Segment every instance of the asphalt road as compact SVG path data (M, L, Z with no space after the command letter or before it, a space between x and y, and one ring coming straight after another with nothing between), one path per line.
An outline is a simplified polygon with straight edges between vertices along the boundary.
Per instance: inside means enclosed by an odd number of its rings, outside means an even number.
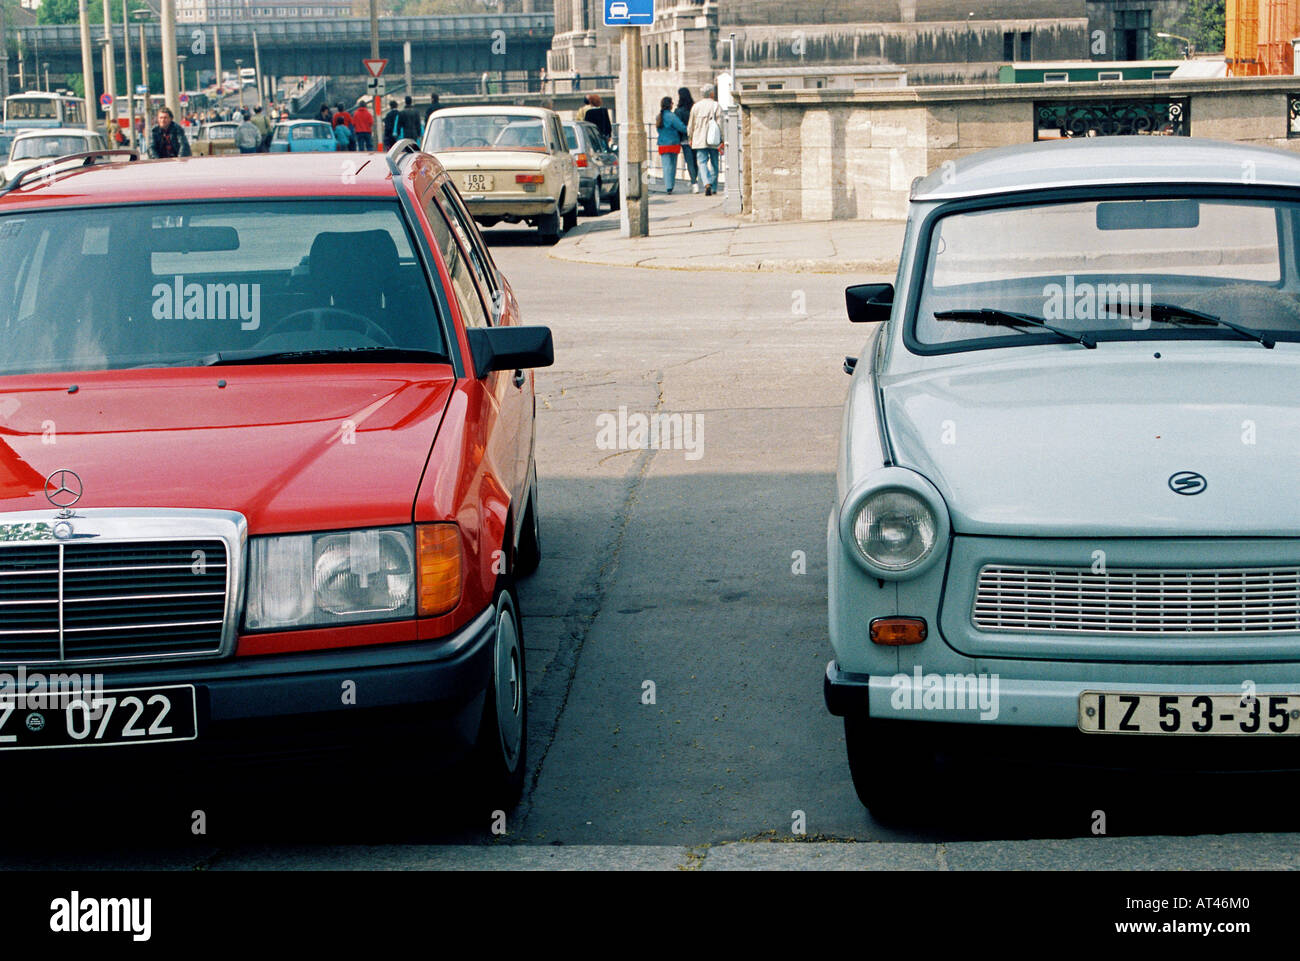
M602 856L661 868L681 861L662 846L697 849L749 839L905 842L868 846L871 866L928 866L944 843L983 852L981 866L1062 866L1073 858L1106 867L1214 867L1297 850L1293 830L1293 782L1258 776L1168 779L1061 775L1035 768L1002 769L973 758L955 771L940 816L905 824L877 824L859 804L849 781L841 724L822 707L821 678L827 660L825 528L833 496L835 451L847 378L840 366L867 338L844 318L842 287L863 277L685 272L602 267L551 260L528 232L495 228L488 240L523 304L525 321L553 327L557 364L539 374L538 456L544 558L541 569L521 585L531 712L529 785L503 836L491 833L491 812L449 808L457 786L434 780L425 795L396 797L390 785L345 767L310 785L291 774L230 785L230 797L215 799L182 790L106 823L100 801L127 786L85 786L34 834L0 853L0 866L275 867L417 867L437 862L436 851L458 851L456 866L492 866L490 847L503 843L536 845L538 867L560 847L607 845ZM681 450L609 449L601 415L617 419L677 413L694 429ZM1108 837L1127 835L1131 842L1089 862L1100 810ZM205 834L193 834L193 811L205 810ZM801 811L806 835L794 832Z

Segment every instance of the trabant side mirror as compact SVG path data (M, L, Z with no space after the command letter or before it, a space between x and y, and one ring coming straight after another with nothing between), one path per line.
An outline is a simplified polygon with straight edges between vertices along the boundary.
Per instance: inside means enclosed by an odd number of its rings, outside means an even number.
M537 326L470 327L467 336L472 354L476 377L480 379L492 371L515 370L551 366L554 361L552 333L548 327Z
M884 283L849 286L845 291L847 312L850 321L854 323L865 323L887 321L891 316L894 294L893 284Z

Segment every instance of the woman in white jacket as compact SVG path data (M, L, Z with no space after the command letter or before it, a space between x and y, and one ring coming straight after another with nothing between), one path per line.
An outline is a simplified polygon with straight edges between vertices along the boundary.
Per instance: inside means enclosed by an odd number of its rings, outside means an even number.
M705 195L711 195L716 192L719 170L719 148L722 143L722 110L715 97L715 88L710 84L702 88L702 97L692 107L687 127L691 147L695 151L702 178L706 181Z

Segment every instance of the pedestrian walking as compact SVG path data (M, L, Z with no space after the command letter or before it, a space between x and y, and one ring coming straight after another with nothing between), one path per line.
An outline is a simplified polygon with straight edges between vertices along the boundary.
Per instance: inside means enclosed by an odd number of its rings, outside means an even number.
M182 127L174 122L173 116L169 108L161 107L157 114L157 123L151 130L149 156L155 159L191 156L190 145Z
M681 151L682 138L687 134L687 128L672 110L672 97L665 97L661 100L659 113L656 119L658 150L660 157L666 193L673 194L676 178L677 157Z
M583 104L578 110L576 114L576 120L580 122L585 120L586 115L591 108L591 99L590 95L584 95L583 100Z
M413 105L413 99L409 95L404 98L404 108L399 114L395 129L395 135L398 140L406 138L420 143L423 130L423 119L419 111Z
M361 151L372 151L374 147L373 139L374 117L366 104L365 97L357 102L352 114L353 126L356 139L356 150Z
M254 107L254 113L251 121L258 130L260 135L259 145L256 152L264 152L269 149L269 144L271 137L271 122L260 104Z
M262 135L257 126L249 119L243 119L236 130L234 140L240 154L251 154L257 152L262 141Z
M322 103L318 115L318 120L327 123L331 123L332 116L329 105Z
M386 151L392 147L397 141L396 131L398 118L400 117L397 101L389 99L388 104L389 109L382 118L382 130L383 146Z
M691 146L688 137L684 137L681 146L682 155L692 186L692 193L699 193L700 189L697 161L694 150ZM688 87L681 87L678 91L678 101L674 112L683 125L688 125L694 100Z
M430 94L430 106L425 110L424 121L427 126L429 118L432 114L440 109L439 94L435 92Z
M705 192L706 196L715 194L717 188L719 169L719 149L722 145L722 109L714 97L715 89L712 85L705 85L702 89L702 99L692 107L687 127L691 146L696 153L701 178L706 181Z
M582 119L593 124L601 133L606 140L610 139L612 132L612 125L608 110L602 106L602 100L598 94L592 92L589 96L590 106Z

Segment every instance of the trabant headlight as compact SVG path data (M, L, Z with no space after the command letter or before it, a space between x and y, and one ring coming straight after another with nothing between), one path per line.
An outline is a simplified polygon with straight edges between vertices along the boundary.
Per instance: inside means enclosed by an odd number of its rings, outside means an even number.
M929 556L936 546L938 525L934 512L927 503L910 492L899 490L884 490L869 496L858 508L853 524L853 535L858 548L869 563L891 572L904 572L919 565Z
M415 618L416 614L416 571L413 532L411 528L380 528L349 531L251 538L246 625L249 630L321 627L356 622Z
M909 469L890 466L871 471L844 497L838 516L839 540L848 554L871 575L882 580L900 580L918 576L945 555L952 532L948 510L942 495L925 477Z

